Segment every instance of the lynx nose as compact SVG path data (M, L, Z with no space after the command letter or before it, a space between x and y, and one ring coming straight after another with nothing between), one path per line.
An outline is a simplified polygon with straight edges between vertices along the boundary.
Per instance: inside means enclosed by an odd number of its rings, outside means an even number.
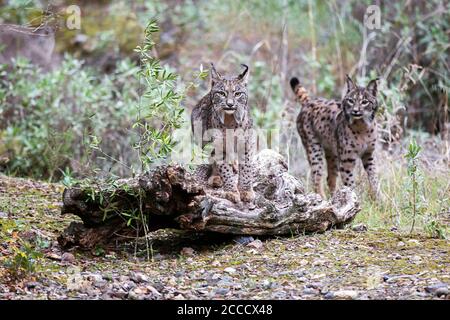
M226 104L228 107L233 107L234 105L234 101L231 99L227 99Z

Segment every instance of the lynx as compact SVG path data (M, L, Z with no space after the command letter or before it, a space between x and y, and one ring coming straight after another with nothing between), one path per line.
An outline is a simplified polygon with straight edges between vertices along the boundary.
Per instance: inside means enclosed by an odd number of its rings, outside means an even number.
M377 139L377 130L374 118L378 107L377 98L377 79L370 81L366 87L358 87L347 74L346 80L347 90L341 102L318 98L314 99L310 98L305 88L301 86L297 78L292 78L290 84L298 100L303 106L297 118L297 128L307 155L311 169L314 188L316 192L324 196L324 191L321 185L324 156L327 164L327 181L330 193L334 193L336 186L336 180L339 172L344 185L353 188L355 187L354 170L357 159L361 159L369 180L371 195L376 196L378 184L373 156Z
M206 138L196 142L203 147L208 143L213 142L215 148L211 155L212 171L207 183L215 187L223 186L224 197L233 202L250 202L254 199L252 159L255 145L252 132L252 120L249 113L247 84L248 78L248 66L242 65L245 69L242 73L235 77L223 76L217 72L213 64L211 64L211 91L201 99L192 112L191 117L192 131L196 137L196 126L201 128L202 136L206 134Z

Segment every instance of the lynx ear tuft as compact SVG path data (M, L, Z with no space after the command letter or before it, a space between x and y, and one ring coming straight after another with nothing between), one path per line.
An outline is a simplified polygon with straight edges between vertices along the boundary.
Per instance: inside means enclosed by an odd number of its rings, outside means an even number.
M295 94L296 89L300 83L297 77L293 77L292 79L291 77L290 84L290 85L292 89L294 92Z
M249 67L245 64L240 64L246 69L238 76L238 80L242 81L246 83L248 79L248 75L249 73L248 74Z
M211 78L213 83L222 79L222 77L217 71L215 68L214 64L212 63L210 63L211 67L211 71L210 69L211 74Z
M348 74L346 74L346 80L347 92L348 92L354 89L355 87L356 89L356 85L355 84Z
M377 94L377 87L379 79L380 78L376 78L376 79L371 80L368 84L366 88L373 96L376 96Z

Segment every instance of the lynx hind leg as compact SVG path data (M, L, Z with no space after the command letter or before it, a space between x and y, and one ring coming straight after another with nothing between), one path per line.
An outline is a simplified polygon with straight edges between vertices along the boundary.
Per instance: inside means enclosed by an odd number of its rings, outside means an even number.
M306 145L306 150L308 158L309 163L311 168L311 174L312 182L314 187L314 191L323 197L325 197L325 193L323 189L322 183L323 167L323 156L324 154L323 149L320 143L313 141L311 144L311 142Z
M336 182L338 174L338 157L330 153L326 153L327 171L327 182L329 189L330 195L333 195L335 191L336 187Z
M235 203L240 202L240 197L239 192L237 187L238 179L238 174L234 170L233 165L224 163L225 164L218 164L217 167L218 171L223 182L224 197L229 200Z

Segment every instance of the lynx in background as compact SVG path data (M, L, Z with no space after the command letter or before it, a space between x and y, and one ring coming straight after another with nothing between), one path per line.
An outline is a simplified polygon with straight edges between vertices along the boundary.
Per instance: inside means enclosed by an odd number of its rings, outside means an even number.
M236 77L226 77L218 73L211 63L211 91L201 99L192 112L191 118L192 130L197 143L203 147L208 143L213 142L215 148L212 154L212 171L208 183L216 188L223 185L224 197L233 202L250 202L254 199L253 184L253 169L251 161L253 157L255 145L252 132L252 121L249 114L247 81L248 77L248 67L244 65L245 70ZM201 131L201 141L199 141L198 131Z
M334 193L336 186L336 180L339 172L344 185L353 188L355 187L354 170L357 159L361 159L369 179L371 195L375 197L378 185L373 154L377 138L377 131L374 119L378 107L377 98L377 79L370 81L366 87L359 87L347 76L347 91L342 101L338 102L319 98L313 99L309 97L306 89L301 86L297 78L292 78L290 84L298 100L303 106L297 118L297 129L301 138L311 168L313 184L316 192L324 196L324 192L321 183L324 156L327 164L327 180L330 192Z

